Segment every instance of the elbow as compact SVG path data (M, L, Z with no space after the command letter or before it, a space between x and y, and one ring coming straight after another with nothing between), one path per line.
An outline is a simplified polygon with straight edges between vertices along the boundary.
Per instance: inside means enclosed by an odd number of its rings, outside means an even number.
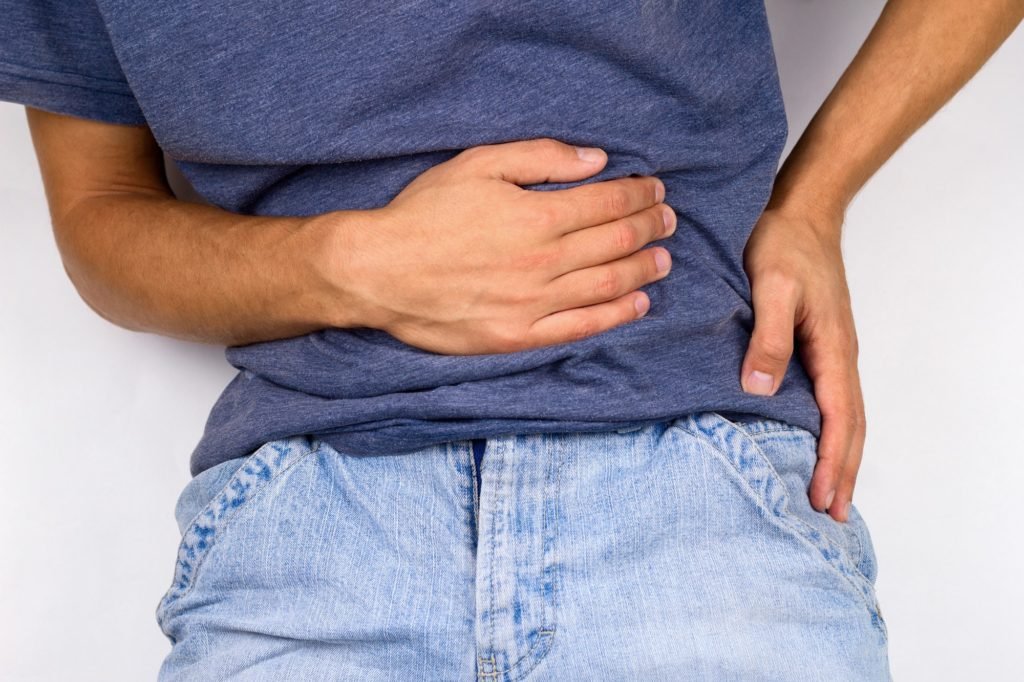
M73 273L73 268L69 268L67 262L62 258L63 269L79 297L86 305L90 309L101 318L114 325L132 332L142 332L146 330L133 322L111 312L110 308L104 305L96 294L90 292L89 287L85 285L80 277L76 277Z

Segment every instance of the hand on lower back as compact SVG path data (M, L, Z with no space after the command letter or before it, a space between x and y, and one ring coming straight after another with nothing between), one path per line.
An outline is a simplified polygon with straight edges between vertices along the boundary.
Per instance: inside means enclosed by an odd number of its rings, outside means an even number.
M655 254L669 252L661 247L643 249L650 242L670 235L676 224L674 211L662 202L665 188L655 177L627 177L547 191L525 190L519 184L580 181L599 172L608 159L602 151L594 162L581 159L574 147L548 138L473 147L420 174L386 206L372 211L366 227L344 235L348 281L355 282L362 319L411 345L443 354L502 353L576 340L639 318L637 302L648 303L647 295L637 289L668 274L657 270Z
M846 521L861 460L865 434L864 408L857 365L858 345L839 240L841 216L822 219L767 209L756 224L744 251L744 265L751 283L755 328L740 374L743 389L752 393L773 395L778 389L793 352L795 336L803 364L814 384L815 397L822 415L822 429L818 449L818 460L808 493L813 506L840 521Z

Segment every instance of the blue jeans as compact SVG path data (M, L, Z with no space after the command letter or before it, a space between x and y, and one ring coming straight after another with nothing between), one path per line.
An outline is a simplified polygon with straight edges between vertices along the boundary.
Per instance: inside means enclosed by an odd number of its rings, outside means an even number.
M512 434L488 438L478 473L471 440L451 441L397 456L359 457L340 452L312 437L294 437L268 443L249 456L222 463L195 476L180 495L175 515L183 532L172 585L157 607L157 621L173 646L160 671L160 680L474 680L481 682L524 680L888 680L887 631L874 590L877 568L869 531L855 505L846 524L812 508L806 492L817 457L814 435L787 424L757 417L706 412L620 431L566 434Z

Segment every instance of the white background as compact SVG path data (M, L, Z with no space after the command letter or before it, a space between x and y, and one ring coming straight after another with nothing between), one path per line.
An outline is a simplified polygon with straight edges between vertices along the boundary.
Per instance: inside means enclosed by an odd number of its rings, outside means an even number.
M1022 442L1024 254L1024 32L1018 30L972 81L892 158L858 195L848 213L843 242L859 334L869 433L854 499L870 527L879 561L878 596L889 627L892 670L896 681L999 680L1023 679L1024 536L1019 515L1024 467ZM223 349L122 330L98 317L80 299L64 273L53 239L43 192L22 106L0 102L0 520L0 680L152 680L169 646L155 623L154 609L171 580L178 535L172 512L177 495L188 480L188 456L200 436L209 408L234 372L223 358ZM791 129L787 153L862 41L881 9L882 2L778 0L768 2Z

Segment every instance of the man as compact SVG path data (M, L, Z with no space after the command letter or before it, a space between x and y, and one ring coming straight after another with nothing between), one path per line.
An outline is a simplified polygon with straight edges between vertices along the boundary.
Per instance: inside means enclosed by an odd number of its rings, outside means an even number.
M844 207L880 164L973 74L1021 19L1022 3L893 2L776 177L786 131L763 9L758 3L443 7L424 2L364 11L352 7L254 11L241 7L127 9L114 2L73 3L74 33L43 4L15 6L0 95L27 104L62 258L80 294L99 314L128 328L223 344L240 372L213 409L177 513L184 534L175 579L157 614L174 647L162 671L165 679L324 677L408 674L446 679L474 670L479 679L651 676L812 679L858 671L874 680L887 674L885 626L873 595L874 561L866 528L850 503L864 437L854 331L838 242ZM168 192L159 152L168 151L213 206L185 204Z

